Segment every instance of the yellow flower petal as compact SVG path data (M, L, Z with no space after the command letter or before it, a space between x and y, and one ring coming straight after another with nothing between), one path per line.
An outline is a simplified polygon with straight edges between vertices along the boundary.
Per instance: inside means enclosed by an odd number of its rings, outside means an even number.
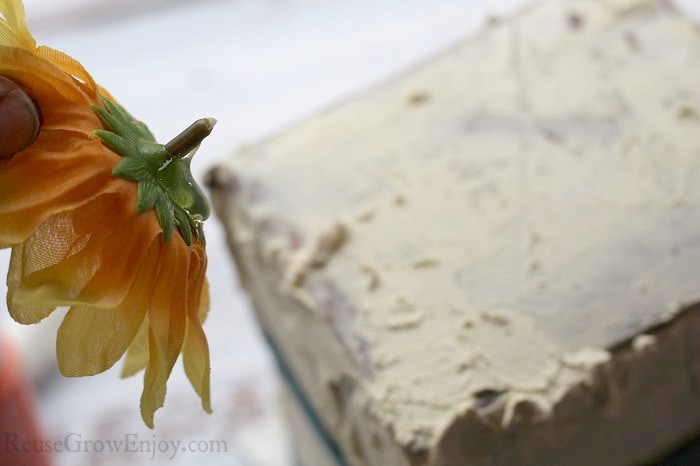
M142 370L146 367L149 360L148 341L148 318L146 316L127 351L121 374L121 378L125 378L134 375Z
M24 7L21 1L0 0L0 12L5 19L4 21L0 20L0 46L19 48L26 50L51 63L67 74L78 79L92 97L96 97L97 86L90 75L78 61L60 51L44 46L38 47L26 24Z
M0 45L5 46L26 48L32 50L36 47L36 43L28 29L25 20L25 14L24 5L20 2L8 0L0 0L0 12L5 19L5 22L0 21Z
M13 248L7 280L8 291L7 304L11 315L14 320L22 324L34 324L39 322L48 316L55 310L55 306L47 306L27 305L15 303L12 296L13 290L21 285L25 245L21 244Z

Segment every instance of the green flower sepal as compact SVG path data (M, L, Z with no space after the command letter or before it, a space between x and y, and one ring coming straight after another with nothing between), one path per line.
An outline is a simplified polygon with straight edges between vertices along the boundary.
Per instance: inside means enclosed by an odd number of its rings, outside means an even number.
M171 238L176 225L183 239L188 246L192 244L193 233L204 243L202 224L210 215L210 208L204 193L194 180L190 169L191 157L201 141L210 132L216 120L210 119L199 120L169 144L165 145L157 143L146 125L132 118L126 110L114 102L100 96L105 109L93 105L95 111L109 130L96 130L95 134L101 139L103 143L124 158L111 170L114 176L138 182L138 199L135 211L140 214L154 207L163 233L163 240L167 243ZM188 136L198 123L197 141ZM187 142L178 146L170 147L175 140Z

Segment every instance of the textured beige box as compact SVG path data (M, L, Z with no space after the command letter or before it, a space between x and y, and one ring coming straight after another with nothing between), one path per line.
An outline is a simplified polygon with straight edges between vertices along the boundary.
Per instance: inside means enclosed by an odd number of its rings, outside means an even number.
M210 183L217 212L225 224L243 284L252 297L262 325L349 465L593 464L624 465L651 460L700 431L700 28L664 1L549 0L538 4L517 17L492 24L472 39L406 75L258 145L240 151L211 173Z

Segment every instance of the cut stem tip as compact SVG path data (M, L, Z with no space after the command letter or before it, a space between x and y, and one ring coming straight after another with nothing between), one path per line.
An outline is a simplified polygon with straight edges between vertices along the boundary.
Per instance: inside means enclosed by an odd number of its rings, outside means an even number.
M183 158L193 151L212 131L217 121L215 118L203 118L196 121L165 145L165 149L173 156L179 158Z

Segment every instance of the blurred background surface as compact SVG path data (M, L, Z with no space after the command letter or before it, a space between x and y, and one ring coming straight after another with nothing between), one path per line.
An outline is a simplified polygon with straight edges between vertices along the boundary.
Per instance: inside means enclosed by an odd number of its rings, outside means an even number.
M165 142L199 117L212 116L220 122L194 158L193 169L198 178L241 145L260 140L411 68L476 32L490 17L512 14L533 0L464 1L460 0L142 0L25 0L28 23L38 42L62 50L82 62L95 78L138 118L146 122L160 142ZM57 373L54 354L55 332L62 316L59 312L38 326L22 327L9 319L3 302L0 311L0 332L14 339L22 351L23 363L37 383L39 410L49 440L70 441L73 449L55 454L56 464L65 466L147 464L269 465L280 466L293 464L289 437L278 409L273 361L259 334L249 302L240 289L218 220L211 218L206 227L212 306L206 326L211 351L213 415L204 414L178 363L169 382L165 407L156 413L156 430L146 429L137 409L142 386L141 374L126 380L119 379L120 364L101 376L66 380ZM111 452L107 441L137 441L136 451ZM700 18L700 1L679 0L675 3ZM8 251L1 251L0 264L4 274L9 258Z

